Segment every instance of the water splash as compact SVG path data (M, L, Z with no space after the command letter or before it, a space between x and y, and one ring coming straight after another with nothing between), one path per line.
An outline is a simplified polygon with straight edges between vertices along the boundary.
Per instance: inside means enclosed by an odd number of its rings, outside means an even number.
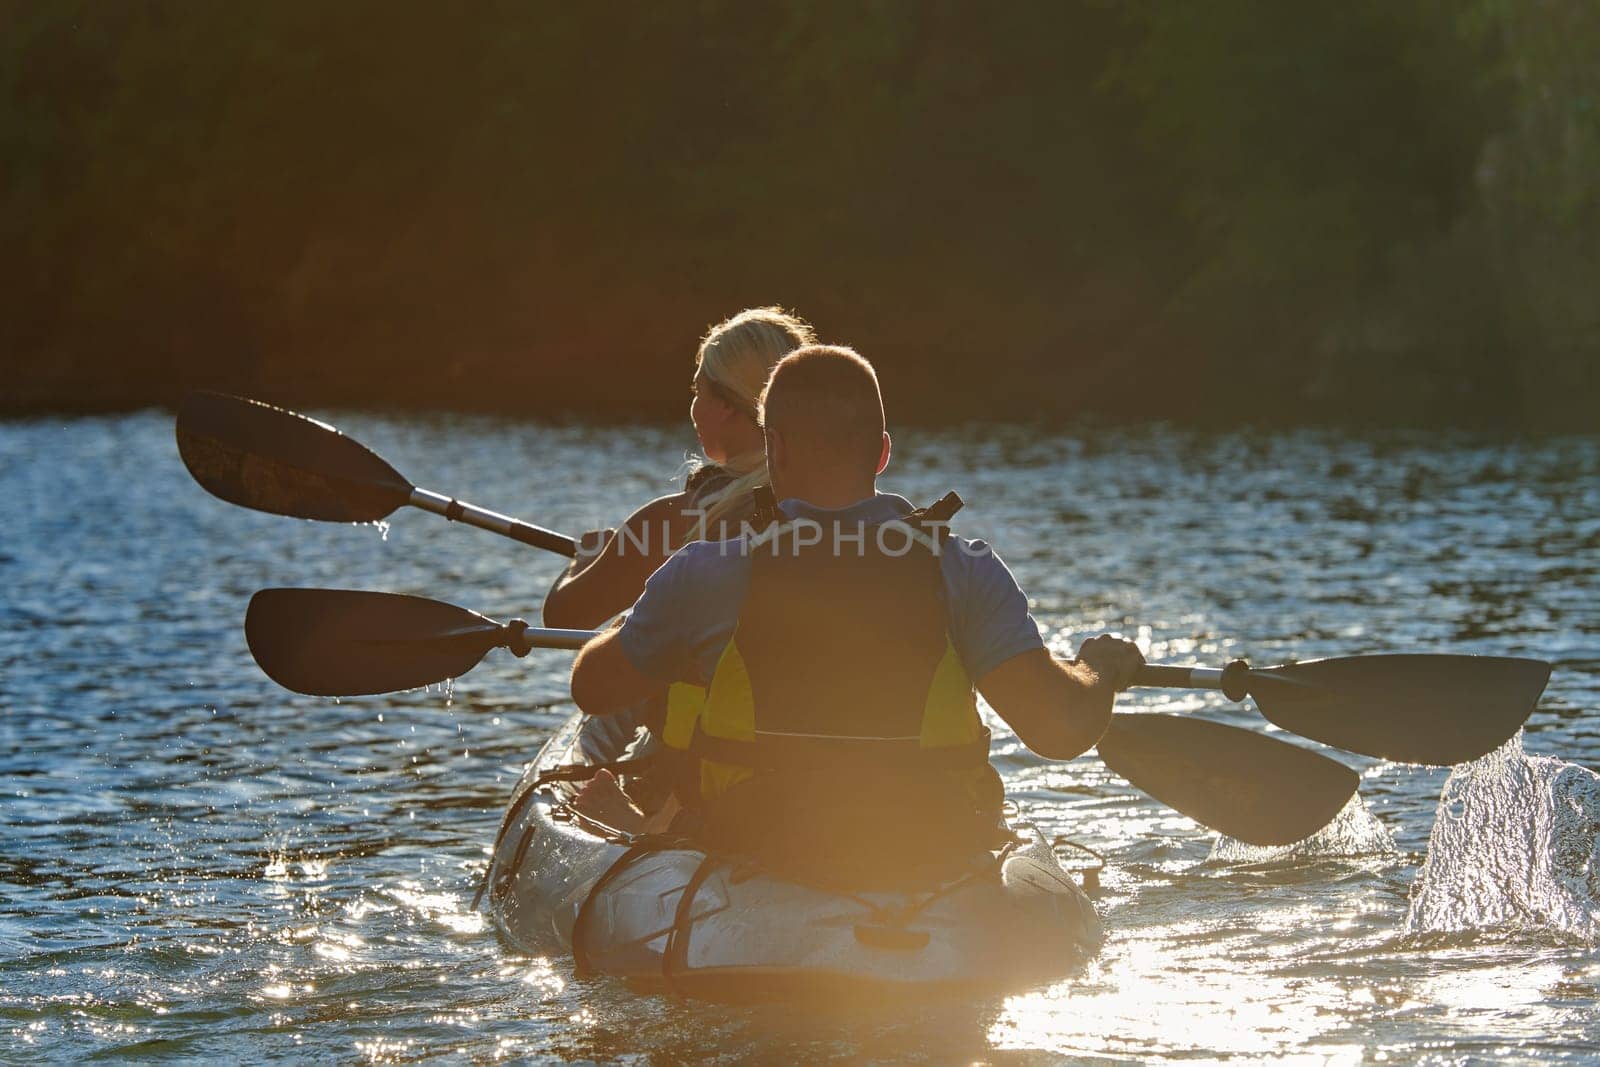
M1265 864L1294 860L1320 859L1393 854L1397 849L1388 830L1366 807L1360 795L1356 793L1327 826L1301 841L1285 846L1272 847L1251 845L1228 836L1219 836L1206 862L1233 865Z
M382 542L386 543L388 541L391 525L387 520L378 520L371 524L378 528Z
M1556 758L1525 755L1520 733L1500 749L1479 760L1456 768L1444 785L1426 857L1413 886L1407 933L1445 932L1496 927L1539 927L1592 942L1600 940L1600 774Z

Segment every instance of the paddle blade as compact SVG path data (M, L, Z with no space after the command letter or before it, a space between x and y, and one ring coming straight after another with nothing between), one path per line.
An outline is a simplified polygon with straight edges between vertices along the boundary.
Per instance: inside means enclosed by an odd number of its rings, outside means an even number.
M180 456L197 482L212 494L231 503L266 512L316 520L359 523L379 521L408 501L413 486L384 460L329 425L263 403L224 394L204 392L192 394L180 408L175 428Z
M424 598L398 594L336 590L279 588L258 591L250 601L245 624L247 642L257 663L272 680L292 691L321 696L365 695L412 689L464 675L505 638L503 628L493 620L456 606Z
M1249 672L1248 688L1265 717L1284 729L1342 749L1404 763L1447 765L1474 760L1501 746L1518 731L1535 708L1551 672L1550 664L1530 659L1434 654L1397 654L1327 659Z
M1329 824L1356 791L1359 778L1354 770L1317 753L1254 732L1201 719L1162 714L1116 714L1097 748L1106 765L1148 795L1207 827L1255 846L1282 846L1302 840Z

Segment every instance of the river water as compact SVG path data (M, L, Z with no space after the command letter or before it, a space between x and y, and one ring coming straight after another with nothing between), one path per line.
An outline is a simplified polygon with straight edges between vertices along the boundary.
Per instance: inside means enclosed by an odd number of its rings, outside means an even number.
M1158 427L1045 432L1014 426L904 434L884 487L924 501L954 487L970 502L956 527L992 539L1032 597L1036 618L1060 651L1104 628L1139 636L1153 660L1215 664L1243 655L1257 664L1384 650L1530 655L1555 663L1551 684L1520 742L1445 785L1448 773L1335 753L1362 773L1361 807L1311 847L1270 854L1225 841L1138 794L1089 757L1058 766L1032 758L997 728L997 758L1015 799L1047 828L1098 848L1111 859L1097 901L1110 933L1100 956L1048 986L906 1003L717 1005L635 993L611 979L576 980L568 960L514 954L469 906L505 801L523 763L566 714L568 653L494 656L451 688L337 702L282 692L253 666L241 630L247 597L263 585L309 585L413 591L503 617L535 617L557 559L409 509L388 530L306 523L249 512L207 497L179 465L169 415L0 422L0 1058L33 1062L122 1052L139 1058L405 1060L431 1057L681 1061L708 1059L1057 1062L1306 1058L1349 1062L1578 1061L1600 1057L1598 792L1586 766L1600 759L1600 439L1502 441L1463 436L1201 433ZM425 486L568 532L603 524L668 487L689 440L680 429L596 429L484 419L332 414L331 420ZM1212 695L1135 690L1124 707L1195 710L1250 729L1272 729L1256 714Z

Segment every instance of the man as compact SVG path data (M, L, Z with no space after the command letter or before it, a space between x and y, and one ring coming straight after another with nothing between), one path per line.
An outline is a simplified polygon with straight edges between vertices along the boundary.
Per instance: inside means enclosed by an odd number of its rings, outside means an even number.
M1144 660L1132 643L1105 634L1087 641L1070 664L1050 656L1009 569L981 542L946 537L902 498L875 491L891 452L877 379L869 363L847 348L812 344L779 361L762 397L763 429L779 524L731 541L691 543L656 570L629 616L581 650L572 675L573 699L590 716L618 713L678 682L708 687L704 704L668 721L663 740L692 759L683 793L699 803L703 834L712 845L734 851L763 850L785 862L855 864L871 853L904 870L932 857L968 854L992 837L1001 802L998 780L987 763L988 733L975 711L974 686L1028 747L1048 759L1071 759L1094 746L1109 723L1116 692L1128 686Z

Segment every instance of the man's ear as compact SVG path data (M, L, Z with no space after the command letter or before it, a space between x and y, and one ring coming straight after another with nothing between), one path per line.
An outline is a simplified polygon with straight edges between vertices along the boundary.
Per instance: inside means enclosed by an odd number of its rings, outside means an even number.
M786 466L787 460L787 447L781 435L776 431L768 428L764 429L765 449L770 477L772 472Z
M892 449L890 435L885 431L882 436L882 444L880 457L877 466L876 474L881 475L887 467L889 463Z

